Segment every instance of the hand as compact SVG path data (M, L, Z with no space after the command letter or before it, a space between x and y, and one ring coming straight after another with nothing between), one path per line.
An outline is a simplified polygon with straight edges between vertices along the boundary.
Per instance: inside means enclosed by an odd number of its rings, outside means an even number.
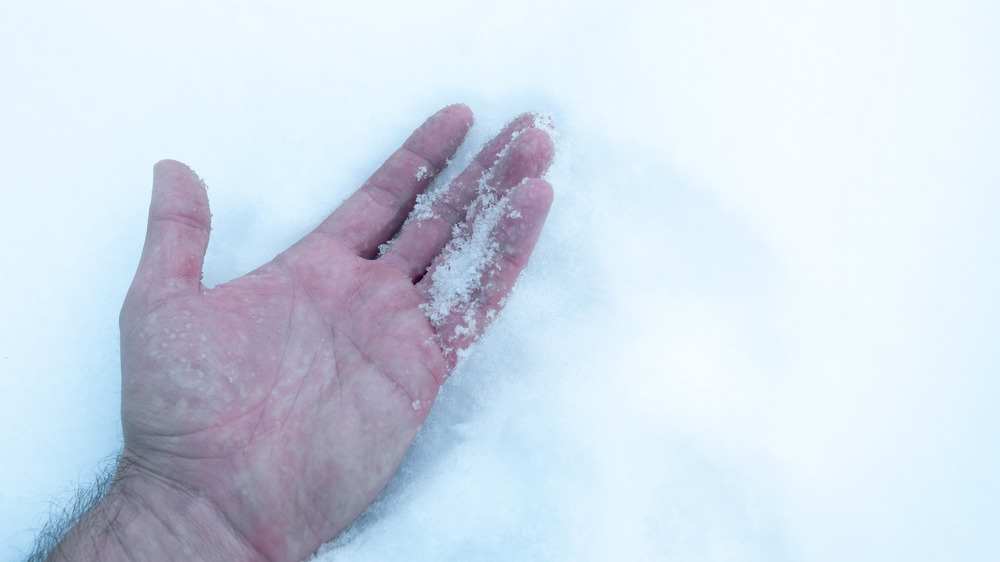
M236 537L269 560L302 560L355 519L381 491L407 451L448 373L501 307L536 242L553 196L550 186L540 178L554 155L551 140L530 114L518 118L487 145L469 167L435 198L427 195L421 215L404 223L419 195L457 149L473 120L468 107L457 105L443 109L424 123L372 177L312 232L264 266L240 278L209 290L199 281L211 224L205 187L185 165L168 160L157 164L146 240L139 267L121 313L123 459L119 472L129 474L134 495L155 488L203 500Z

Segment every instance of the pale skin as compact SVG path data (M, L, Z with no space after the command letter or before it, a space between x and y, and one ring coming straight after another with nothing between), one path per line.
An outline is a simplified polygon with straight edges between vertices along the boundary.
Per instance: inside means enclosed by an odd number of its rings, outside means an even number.
M433 217L403 224L416 199L459 146L473 120L468 107L455 104L440 111L419 127L370 179L312 232L254 272L209 290L200 280L211 225L207 195L198 177L183 164L166 160L156 165L145 247L121 313L123 454L109 494L64 538L51 560L302 560L348 525L376 498L403 458L461 351L474 343L507 296L536 243L553 197L550 185L541 178L554 156L552 141L529 114L518 118L492 140L435 204ZM453 226L466 220L465 211L484 174L499 193L508 195L510 212L491 232L500 250L478 284L471 307L477 321L471 334L458 313L432 325L420 306L430 299L436 265L452 236ZM394 239L381 256L379 246Z

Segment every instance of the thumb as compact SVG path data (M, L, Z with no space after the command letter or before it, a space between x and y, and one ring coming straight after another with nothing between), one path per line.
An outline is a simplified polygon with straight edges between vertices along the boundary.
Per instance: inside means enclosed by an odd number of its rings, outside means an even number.
M178 161L164 160L155 164L152 194L145 242L134 284L172 292L199 289L203 264L211 227L211 217L205 185L191 169Z

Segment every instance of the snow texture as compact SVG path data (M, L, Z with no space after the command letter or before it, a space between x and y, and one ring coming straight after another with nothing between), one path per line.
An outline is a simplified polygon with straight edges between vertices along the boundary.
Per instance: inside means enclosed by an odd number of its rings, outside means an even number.
M453 226L453 237L442 253L440 261L436 262L430 273L432 281L430 288L431 300L421 307L436 328L441 328L454 314L467 314L466 323L455 335L471 335L475 330L472 317L474 293L480 288L487 266L499 267L495 260L499 246L493 233L506 213L510 214L507 196L502 196L490 185L494 169L490 169L479 178L476 198L471 202L466 211L467 220ZM497 159L501 161L518 135L514 133L510 143L501 150ZM415 212L422 215L425 211L421 209Z
M502 6L452 3L178 2L164 3L7 3L0 18L0 124L0 254L5 258L0 278L0 560L20 560L52 505L66 501L119 446L118 312L142 246L153 162L172 157L192 165L212 186L213 229L204 279L208 287L251 271L309 231L370 174L428 114L459 100L477 113L468 140L418 203L413 220L503 123L526 110L548 110L559 128L557 161L547 177L557 194L546 228L507 308L440 392L414 445L384 493L358 521L322 549L317 560L768 560L1000 560L1000 379L1000 298L1000 225L1000 45L998 3L791 2L508 2ZM456 241L428 314L438 318L464 303L491 247L482 243L487 223ZM476 212L503 214L502 198L485 193Z

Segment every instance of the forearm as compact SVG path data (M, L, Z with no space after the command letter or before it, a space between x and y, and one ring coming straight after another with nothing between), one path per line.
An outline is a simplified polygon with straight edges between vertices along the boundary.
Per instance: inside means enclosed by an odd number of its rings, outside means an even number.
M137 474L128 468L120 466L114 482L103 499L70 530L49 557L49 561L135 561L184 560L255 561L264 559L228 522L208 499L190 491L181 489L153 476Z

